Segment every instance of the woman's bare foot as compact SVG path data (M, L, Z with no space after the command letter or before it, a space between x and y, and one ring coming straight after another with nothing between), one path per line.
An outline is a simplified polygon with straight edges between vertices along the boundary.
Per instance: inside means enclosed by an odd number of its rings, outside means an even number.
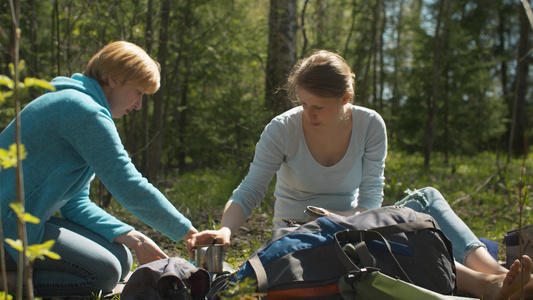
M530 280L528 284L524 283L524 295L523 299L528 300L528 299L531 300L533 299L533 280ZM517 300L522 299L521 295L522 297L521 289L519 288L520 289L509 298L511 300Z
M531 277L532 261L528 256L523 256L521 265L520 260L516 260L505 275L488 275L487 279L489 280L488 284L486 287L485 293L483 293L483 299L491 299L500 300L509 299L511 296L520 298L520 292L522 284L522 277L524 286L526 286L529 282ZM522 274L522 267L524 272Z

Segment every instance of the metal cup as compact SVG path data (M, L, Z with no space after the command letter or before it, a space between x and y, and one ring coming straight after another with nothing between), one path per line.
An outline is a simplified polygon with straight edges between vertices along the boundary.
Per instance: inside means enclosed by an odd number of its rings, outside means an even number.
M195 266L201 268L205 269L209 272L213 274L221 274L223 271L223 244L214 244L212 245L201 245L195 246Z
M307 221L312 221L320 217L322 217L328 215L327 211L326 211L322 208L314 206L307 206L304 212L307 216L308 217Z

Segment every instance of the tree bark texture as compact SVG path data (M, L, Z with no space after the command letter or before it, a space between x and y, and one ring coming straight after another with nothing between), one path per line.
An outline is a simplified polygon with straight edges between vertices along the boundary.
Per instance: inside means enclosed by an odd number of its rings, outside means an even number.
M154 106L152 120L151 136L153 140L150 146L150 160L148 176L151 181L155 181L159 172L161 163L161 157L163 138L163 98L165 86L165 67L167 55L168 33L170 10L171 4L171 0L164 0L162 10L159 38L159 46L158 59L157 59L161 66L161 88L154 96Z
M433 57L432 80L430 96L427 99L426 107L427 111L427 120L425 129L424 150L424 167L429 170L434 137L434 121L438 95L439 91L439 76L441 65L441 61L443 54L443 47L445 43L447 32L447 24L451 14L451 1L447 0L441 0L440 7L437 19L437 23L435 31L435 35ZM447 15L443 16L445 12Z
M278 114L289 108L290 104L286 96L286 92L280 89L284 84L291 69L295 63L297 54L296 51L297 13L297 4L296 0L270 0L269 30L268 53L266 72L266 85L265 104L274 114Z
M518 154L523 154L525 150L525 137L527 124L526 119L526 102L528 75L529 71L530 55L528 52L531 47L529 38L530 32L532 29L524 9L522 9L520 15L520 39L518 47L518 58L516 70L516 74L514 88L514 102L512 110L512 121L509 142L509 148L508 161L512 155Z

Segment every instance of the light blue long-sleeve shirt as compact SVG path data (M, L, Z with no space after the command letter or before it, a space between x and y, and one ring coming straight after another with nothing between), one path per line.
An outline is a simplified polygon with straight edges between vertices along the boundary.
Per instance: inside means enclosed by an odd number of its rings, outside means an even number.
M302 107L298 106L274 118L265 128L255 149L255 155L248 174L233 194L229 201L239 204L248 218L251 214L253 209L260 204L271 180L276 174L275 201L273 222L275 228L287 226L283 219L303 222L306 218L304 214L305 208L310 205L317 206L336 211L347 211L359 206L370 209L379 207L383 200L384 170L387 147L386 127L384 121L377 112L363 107L351 105L352 115L352 132L348 149L341 161L330 167L323 166L314 160L307 146L303 132L302 121Z
M146 180L136 169L123 146L112 117L109 105L98 82L81 74L76 74L71 77L58 77L50 82L57 88L55 92L48 92L28 104L20 113L21 127L21 139L28 153L26 159L22 161L26 211L42 220L38 225L27 223L28 244L40 243L44 228L44 222L59 209L63 217L83 226L101 235L111 242L118 236L134 228L120 221L99 207L89 199L89 184L95 174L122 206L144 222L176 241L181 240L191 228L191 222L186 218L167 200L163 194ZM16 216L8 204L16 200L15 187L15 172L14 168L0 170L0 193L2 222L5 237L17 240L16 227ZM6 149L15 142L13 121L7 128L0 133L0 148ZM7 246L12 256L17 258L17 251Z

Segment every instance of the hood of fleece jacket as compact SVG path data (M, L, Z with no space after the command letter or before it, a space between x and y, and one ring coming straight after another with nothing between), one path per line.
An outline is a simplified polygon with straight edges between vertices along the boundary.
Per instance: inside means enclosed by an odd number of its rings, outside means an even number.
M110 108L103 91L98 81L92 78L86 76L80 73L76 73L70 77L66 77L60 76L55 78L50 82L56 89L56 91L71 89L77 90L90 96L98 103L104 107L110 112ZM47 93L52 91L46 90Z

